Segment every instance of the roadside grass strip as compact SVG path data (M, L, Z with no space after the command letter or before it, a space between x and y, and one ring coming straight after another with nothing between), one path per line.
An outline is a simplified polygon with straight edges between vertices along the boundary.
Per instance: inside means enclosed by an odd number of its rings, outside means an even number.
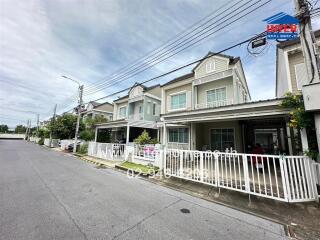
M159 170L159 168L154 166L138 164L126 161L118 165L116 165L116 169L117 168L127 171L131 171L137 174L139 174L147 176L156 174Z

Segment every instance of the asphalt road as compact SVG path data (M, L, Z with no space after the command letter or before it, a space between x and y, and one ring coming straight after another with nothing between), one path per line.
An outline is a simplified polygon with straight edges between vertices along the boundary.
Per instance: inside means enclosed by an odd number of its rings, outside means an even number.
M169 189L156 185L141 179L131 179L121 172L109 169L98 169L92 165L62 153L49 150L31 143L15 140L0 140L0 239L6 240L17 239L68 239L146 239L150 240L157 239L236 239L257 240L286 239L283 226L263 219L212 203ZM190 213L183 213L180 209L188 209Z

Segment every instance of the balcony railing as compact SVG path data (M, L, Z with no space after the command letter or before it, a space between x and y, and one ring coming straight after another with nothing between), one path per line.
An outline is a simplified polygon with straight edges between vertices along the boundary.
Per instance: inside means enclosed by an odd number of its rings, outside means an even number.
M227 100L224 100L211 102L205 103L196 104L195 107L196 109L200 109L213 108L224 106L231 105L233 104L233 100L231 99Z
M129 120L143 120L143 113L137 113L133 114L130 114L129 116Z

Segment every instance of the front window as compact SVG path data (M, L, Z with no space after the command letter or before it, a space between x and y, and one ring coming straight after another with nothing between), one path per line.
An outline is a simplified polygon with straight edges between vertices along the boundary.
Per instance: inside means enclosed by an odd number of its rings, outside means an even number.
M226 105L226 88L224 87L222 88L215 89L209 90L207 92L207 104L209 107L213 107L222 106Z
M152 112L155 117L156 114L156 105L157 104L153 103L153 107Z
M181 109L186 108L186 93L180 93L182 94L178 94L171 96L171 109Z
M211 148L213 151L217 150L221 151L225 151L227 149L231 149L235 150L234 135L234 129L230 128L231 129L212 129L211 132Z
M188 143L189 141L188 128L171 128L173 129L169 129L169 142L172 143Z
M212 60L206 63L206 72L209 73L215 71L215 62L216 61Z
M121 118L125 118L126 116L126 109L128 108L124 107L121 107L119 110L119 117Z

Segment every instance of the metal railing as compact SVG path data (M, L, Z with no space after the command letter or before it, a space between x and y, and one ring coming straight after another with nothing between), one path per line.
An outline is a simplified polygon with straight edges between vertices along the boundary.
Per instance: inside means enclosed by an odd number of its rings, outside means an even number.
M135 144L134 147L134 157L138 157L149 161L155 161L156 157L159 155L159 151L156 147L156 146L151 144L143 145L139 145Z
M103 159L110 160L124 161L126 157L126 144L109 143L89 142L88 149L88 155L91 156Z
M129 114L129 120L143 120L143 113L136 113L134 114Z
M233 153L211 152L170 149L169 149L164 154L164 168L165 174L185 179L203 183L215 186L238 191L250 194L282 201L293 202L313 201L317 199L316 187L313 175L313 161L305 156L285 156L263 155Z
M228 99L224 100L216 101L211 102L201 103L195 105L196 110L197 109L214 108L223 106L232 105L233 103L233 99Z

